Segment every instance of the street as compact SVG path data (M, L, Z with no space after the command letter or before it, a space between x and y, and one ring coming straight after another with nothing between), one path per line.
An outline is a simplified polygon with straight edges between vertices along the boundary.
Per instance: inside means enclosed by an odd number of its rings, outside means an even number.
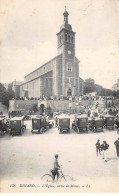
M115 145L114 147L114 142L119 136L116 129L114 131L104 130L104 132L96 133L91 132L83 134L77 134L72 129L70 134L59 134L58 129L56 128L49 129L48 131L43 134L31 134L31 121L26 121L27 127L26 131L24 132L22 136L10 136L6 134L0 138L0 148L1 152L0 159L0 172L2 180L1 182L1 188L3 192L6 187L2 186L5 182L7 187L11 190L9 185L15 183L20 184L24 182L25 184L29 182L33 184L37 182L41 184L41 176L47 173L50 173L50 170L53 169L54 155L59 153L59 164L63 166L61 166L64 174L70 175L74 180L73 184L78 184L86 186L88 182L92 188L96 188L98 181L104 183L101 185L105 187L105 182L110 185L110 180L114 179L113 183L118 181L119 169L119 159L117 159ZM101 155L97 157L96 153L95 144L98 138L102 143L105 139L109 145L109 149L107 154L108 162L104 162ZM13 191L17 190L12 188L12 192Z

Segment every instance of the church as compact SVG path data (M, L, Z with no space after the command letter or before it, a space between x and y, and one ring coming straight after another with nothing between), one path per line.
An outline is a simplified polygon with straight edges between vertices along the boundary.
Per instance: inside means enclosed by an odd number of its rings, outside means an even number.
M79 60L76 58L75 53L75 33L72 29L72 27L68 22L68 15L69 15L65 7L65 10L63 14L64 20L63 24L61 25L60 30L57 34L57 47L58 55L49 61L24 77L24 81L20 86L20 97L23 97L28 96L29 98L33 97L34 98L38 98L42 96L50 97L51 96L60 97L61 95L64 96L79 96L80 92L79 86Z

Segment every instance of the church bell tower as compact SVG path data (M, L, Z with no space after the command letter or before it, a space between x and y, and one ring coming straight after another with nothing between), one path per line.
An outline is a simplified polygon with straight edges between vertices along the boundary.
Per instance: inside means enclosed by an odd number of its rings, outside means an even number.
M66 9L66 7L65 6L65 10L63 14L64 18L64 20L59 32L58 34L57 32L57 41L58 55L62 54L62 95L67 96L74 96L78 94L78 86L77 86L79 75L77 77L77 74L79 74L78 66L76 65L80 62L77 63L76 61L75 54L75 33L72 29L72 27L68 22L68 18L69 14Z
M66 6L65 8L65 12L63 13L64 17L64 22L60 29L60 31L57 35L58 43L58 54L64 54L69 58L75 56L75 32L72 31L72 27L69 23L68 25L68 17L69 15L67 11L66 10Z

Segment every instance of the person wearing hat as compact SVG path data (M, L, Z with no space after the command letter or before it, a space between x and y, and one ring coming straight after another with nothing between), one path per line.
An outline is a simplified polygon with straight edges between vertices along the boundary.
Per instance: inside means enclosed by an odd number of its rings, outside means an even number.
M59 177L59 172L58 171L60 168L60 166L58 162L58 156L60 155L56 154L55 155L54 167L53 172L54 170L53 176L53 180L55 180L55 176L57 175L57 181Z
M56 116L55 121L55 127L59 126L58 125L58 118Z
M116 148L117 155L119 158L119 137L118 140L115 141L114 144Z
M101 146L101 150L103 153L103 158L105 161L106 163L107 161L107 150L109 147L109 143L108 145L106 141L103 141L103 144Z
M96 150L97 156L100 155L101 155L101 149L100 140L98 139L95 145L96 146Z

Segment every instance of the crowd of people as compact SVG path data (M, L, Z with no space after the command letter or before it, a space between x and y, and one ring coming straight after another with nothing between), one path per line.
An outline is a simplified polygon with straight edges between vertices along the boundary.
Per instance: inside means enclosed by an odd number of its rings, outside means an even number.
M86 95L74 96L66 96L60 95L59 97L55 96L49 96L43 95L39 97L34 97L36 98L32 97L25 96L23 97L24 96L20 97L20 96L15 99L17 100L80 100L78 101L85 100L92 100L90 101L100 100L104 101L105 100L110 101L110 103L116 98L114 97L100 96L96 94L97 95L93 95L87 94Z

